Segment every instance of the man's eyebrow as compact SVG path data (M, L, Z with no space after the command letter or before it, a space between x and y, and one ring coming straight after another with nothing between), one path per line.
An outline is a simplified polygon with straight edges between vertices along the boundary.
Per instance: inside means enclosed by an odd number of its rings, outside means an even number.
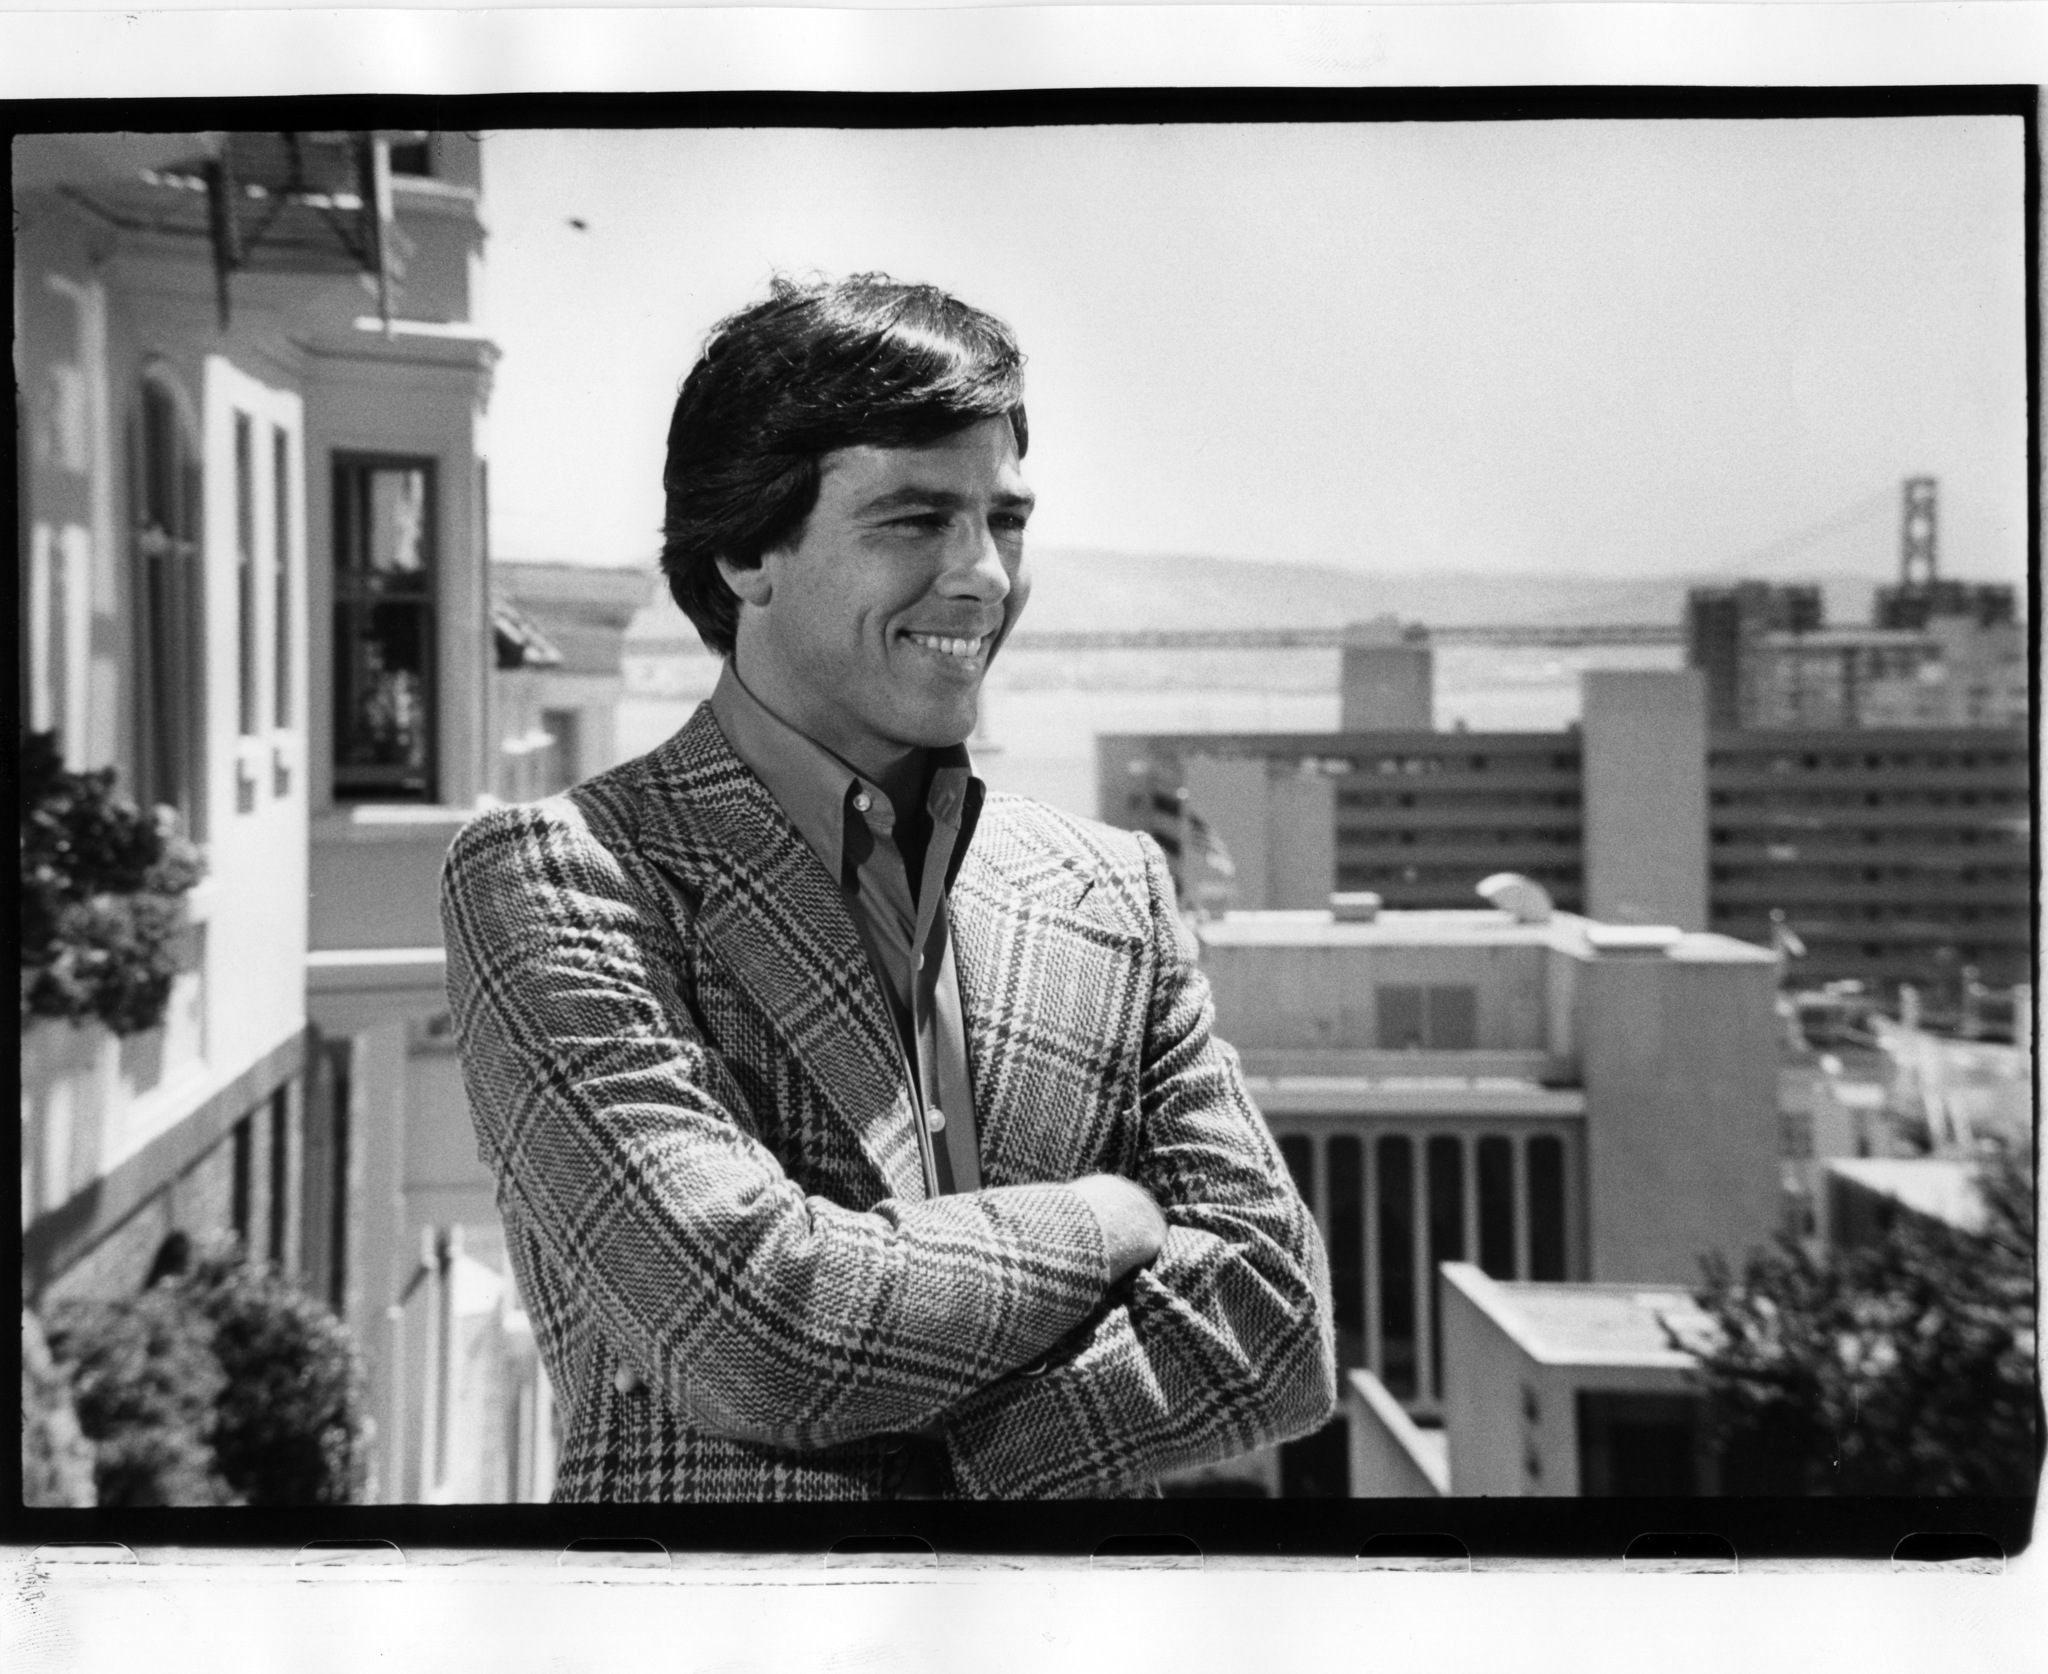
M876 496L860 505L858 515L870 516L910 509L956 511L970 504L970 497L951 490L907 485ZM1035 505L1035 496L1028 491L1013 492L1005 491L993 495L993 505L1005 510L1030 509Z

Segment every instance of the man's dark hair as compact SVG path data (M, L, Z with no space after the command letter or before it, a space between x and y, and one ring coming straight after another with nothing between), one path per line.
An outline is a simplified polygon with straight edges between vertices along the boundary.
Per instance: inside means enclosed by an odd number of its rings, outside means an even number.
M1019 347L1006 324L932 286L899 283L877 273L832 282L775 279L768 299L721 320L682 386L670 424L664 473L666 504L661 565L672 595L713 653L731 654L740 606L716 567L720 556L741 569L758 565L763 554L798 536L817 499L824 454L862 444L889 447L928 445L988 418L1008 417L1022 456L1028 444Z

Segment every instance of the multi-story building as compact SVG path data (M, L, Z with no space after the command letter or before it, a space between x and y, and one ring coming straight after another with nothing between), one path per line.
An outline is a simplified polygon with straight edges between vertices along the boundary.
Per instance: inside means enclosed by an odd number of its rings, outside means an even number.
M1361 1495L1556 1496L1681 1496L1717 1492L1721 1466L1711 1444L1690 1344L1709 1326L1689 1292L1674 1286L1500 1281L1469 1262L1450 1262L1441 1269L1448 1386L1441 1429L1415 1427L1368 1370L1350 1373L1345 1393L1355 1492Z
M335 1208L347 1191L346 1151L331 1107L308 1098L308 833L327 730L326 633L308 633L325 493L319 441L337 404L407 412L401 353L363 294L396 227L375 209L391 153L373 136L176 134L23 136L14 142L18 386L23 396L20 484L23 721L58 733L72 767L115 769L122 793L171 809L208 871L189 903L192 949L163 1027L120 1041L93 1026L38 1022L23 1038L24 1284L30 1296L106 1295L138 1288L168 1233L232 1229L332 1301L346 1300L349 1262Z
M1826 627L1820 588L1749 582L1690 591L1687 606L1688 659L1707 681L1710 725L1718 729L1859 729L2021 727L2030 718L2026 638L2012 586L1941 579L1937 572L1934 479L1913 477L1904 483L1900 581L1876 590L1870 626Z
M24 393L23 682L28 723L57 730L74 765L115 767L123 790L174 808L208 864L191 909L197 949L163 1028L130 1040L44 1023L24 1035L24 1281L31 1296L120 1294L139 1287L166 1233L233 1229L343 1315L365 1356L375 1430L372 1495L385 1501L545 1494L548 1470L546 1396L500 1250L491 1182L479 1163L447 1031L436 883L448 839L499 781L502 728L493 713L494 612L486 562L483 415L496 350L471 314L481 240L479 142L458 133L195 134L17 140L17 378ZM603 765L604 725L589 723L587 771Z
M2021 728L1729 732L1713 737L1706 760L1710 834L1709 885L1714 927L1748 940L1769 940L1777 913L1805 947L1794 968L1807 983L1852 979L1884 992L1909 983L1952 1012L1968 971L1999 987L2027 981L2031 967L2029 751Z
M1340 1366L1367 1370L1413 1418L1442 1422L1446 1392L1443 1262L1470 1262L1500 1281L1681 1285L1695 1278L1703 1252L1738 1253L1769 1238L1784 1216L1776 1103L1776 955L1724 936L1663 926L1609 924L1557 911L1525 884L1496 908L1404 912L1340 894L1333 909L1229 913L1198 924L1202 962L1214 990L1218 1033L1240 1051L1250 1090L1318 1221L1329 1251ZM1289 1454L1231 1468L1286 1486ZM1342 1458L1342 1438L1321 1445Z
M1443 733L1416 729L1303 733L1104 736L1098 743L1098 812L1111 823L1152 831L1169 850L1191 900L1253 908L1312 905L1333 889L1374 891L1393 908L1459 907L1487 874L1512 870L1543 884L1561 908L1619 922L1670 922L1775 947L1788 929L1803 948L1791 970L1802 984L1855 979L1883 992L1911 983L1941 1010L1972 980L2002 987L2027 979L2031 950L2029 757L2022 729L1709 730L1706 683L1699 672L1595 671L1584 677L1581 725L1565 732ZM1228 855L1228 877L1211 860Z
M528 800L560 791L620 761L616 714L626 686L622 672L626 630L652 596L657 576L648 568L611 568L563 563L493 561L491 566L495 643L494 718L500 741L496 793L505 801Z
M1688 665L1700 671L1705 679L1709 726L1720 730L1740 726L1756 707L1757 645L1772 633L1803 635L1823 628L1825 608L1822 590L1814 585L1779 586L1759 581L1745 581L1730 586L1693 588L1687 598L1686 625Z

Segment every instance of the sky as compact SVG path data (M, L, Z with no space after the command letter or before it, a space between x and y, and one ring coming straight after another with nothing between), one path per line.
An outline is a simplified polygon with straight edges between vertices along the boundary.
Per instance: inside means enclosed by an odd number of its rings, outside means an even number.
M939 283L1010 321L1026 349L1035 540L1048 545L1329 564L1370 573L1892 575L1903 476L1940 479L1942 573L2015 582L2024 578L2026 485L2022 131L2017 117L1730 121L1203 125L927 130L492 131L485 136L483 319L502 349L488 421L496 556L618 564L651 561L659 543L661 450L675 390L715 320L763 294L771 273L880 271Z

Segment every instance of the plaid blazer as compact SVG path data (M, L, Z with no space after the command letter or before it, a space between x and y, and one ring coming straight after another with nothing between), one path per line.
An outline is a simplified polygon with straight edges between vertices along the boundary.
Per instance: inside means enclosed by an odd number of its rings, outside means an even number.
M939 1426L955 1493L1006 1497L1140 1493L1159 1472L1220 1459L1318 1427L1335 1400L1327 1263L1317 1233L1227 1048L1211 1038L1212 1005L1155 844L1012 796L990 795L950 899L985 1177L982 1192L927 1199L894 1025L834 882L704 707L663 747L557 797L483 813L452 844L441 887L452 1013L481 1154L494 1173L511 1254L564 1422L556 1498L612 1501L864 1498L891 1493L910 1432ZM1170 1225L1160 1258L1110 1289L1100 1227L1067 1181L1098 1170L1126 1174L1157 1196Z

